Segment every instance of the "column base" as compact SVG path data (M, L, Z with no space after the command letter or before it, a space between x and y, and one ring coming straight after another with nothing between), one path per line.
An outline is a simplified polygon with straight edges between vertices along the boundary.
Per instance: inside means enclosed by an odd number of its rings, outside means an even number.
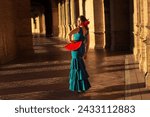
M62 38L62 29L63 31L62 26L58 26L59 30L59 34L58 37L61 38Z
M0 65L3 64L5 64L13 60L18 56L15 55L10 55L6 57L2 57L0 60Z
M97 45L95 47L96 50L103 50L105 48Z
M134 55L135 61L138 61L139 59L139 54L137 48L134 47L133 51Z
M69 38L68 37L69 32L70 34L71 29L70 25L66 25L66 32L65 39Z
M65 40L66 32L65 26L62 26L63 31L62 32L62 38L64 38Z
M94 41L95 45L95 49L104 49L105 47L105 33L103 32L94 32L94 35L93 35L95 39L95 43Z
M150 72L149 72L148 73L147 72L145 76L146 86L149 90L150 88Z

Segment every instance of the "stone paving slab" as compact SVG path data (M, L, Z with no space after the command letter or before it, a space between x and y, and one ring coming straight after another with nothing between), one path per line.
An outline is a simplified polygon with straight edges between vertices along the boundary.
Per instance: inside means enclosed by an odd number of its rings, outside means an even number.
M137 65L140 65L136 62L135 61L133 55L126 55L125 60L125 69L126 67L125 74L125 88L126 86L125 95L125 99L128 100L149 100L150 98L150 92L146 87L145 83L144 74L143 72L139 70L139 66Z

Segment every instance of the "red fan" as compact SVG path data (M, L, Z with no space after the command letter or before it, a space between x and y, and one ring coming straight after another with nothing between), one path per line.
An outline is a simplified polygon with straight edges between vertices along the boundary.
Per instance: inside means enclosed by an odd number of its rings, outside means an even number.
M70 51L76 50L81 46L82 42L83 41L80 41L76 42L70 43L65 46L66 49Z

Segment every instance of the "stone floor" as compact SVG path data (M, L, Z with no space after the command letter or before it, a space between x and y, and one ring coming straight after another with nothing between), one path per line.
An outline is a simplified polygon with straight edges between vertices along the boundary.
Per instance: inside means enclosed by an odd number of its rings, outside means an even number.
M131 54L119 53L109 53L102 50L97 51L93 50L89 51L88 57L85 61L88 73L89 73L90 77L89 79L92 87L85 93L80 93L80 94L73 92L68 91L68 78L70 63L71 58L70 53L63 48L65 44L64 42L60 41L55 38L48 39L44 38L37 38L33 40L34 42L34 48L35 54L31 56L24 56L20 57L13 61L7 64L0 66L0 99L14 99L12 100L21 99L29 99L50 100L57 99L70 100L74 99L101 100L132 100L137 99L142 100L150 99L150 91L145 88L144 78L144 74L138 70L138 63L134 62L133 56Z

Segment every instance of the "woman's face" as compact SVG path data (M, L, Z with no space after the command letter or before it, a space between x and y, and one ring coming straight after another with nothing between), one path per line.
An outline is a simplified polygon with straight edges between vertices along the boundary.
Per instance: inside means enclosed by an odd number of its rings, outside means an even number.
M79 17L77 20L77 26L80 26L82 22L81 21Z

